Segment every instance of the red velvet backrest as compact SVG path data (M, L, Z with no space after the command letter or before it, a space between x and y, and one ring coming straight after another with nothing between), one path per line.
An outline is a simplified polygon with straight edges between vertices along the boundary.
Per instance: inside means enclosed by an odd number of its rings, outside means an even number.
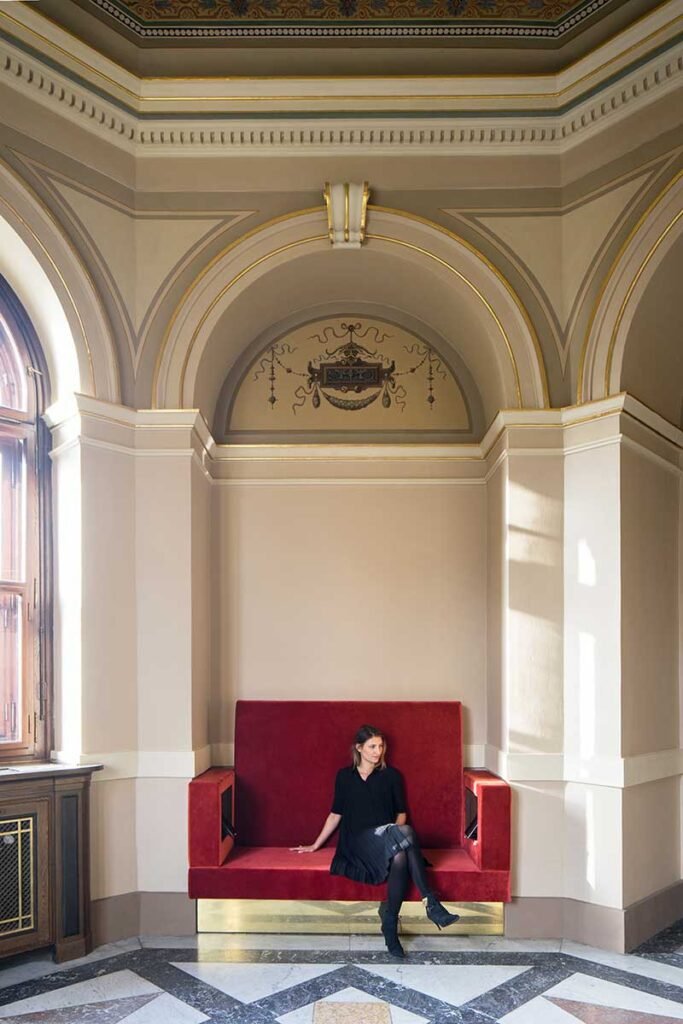
M401 771L405 783L409 817L424 847L450 847L462 845L463 786L461 702L426 702L238 701L236 708L235 749L236 789L236 824L238 846L288 846L313 842L330 810L335 776L338 769L350 763L350 745L360 725L370 724L386 733L389 763Z

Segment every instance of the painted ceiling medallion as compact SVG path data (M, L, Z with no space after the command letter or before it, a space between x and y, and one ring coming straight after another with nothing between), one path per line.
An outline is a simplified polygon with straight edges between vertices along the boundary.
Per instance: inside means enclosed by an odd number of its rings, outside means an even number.
M314 35L463 36L558 38L604 8L614 6L614 0L90 0L94 4L141 36L214 37L240 35Z

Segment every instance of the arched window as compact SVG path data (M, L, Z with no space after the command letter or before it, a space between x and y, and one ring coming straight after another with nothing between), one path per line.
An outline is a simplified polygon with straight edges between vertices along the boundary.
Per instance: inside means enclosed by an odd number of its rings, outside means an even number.
M48 384L46 369L34 331L26 314L7 282L0 276L0 760L7 762L47 757L51 737L49 725L50 643L50 560L48 540L49 481L48 432L42 420Z

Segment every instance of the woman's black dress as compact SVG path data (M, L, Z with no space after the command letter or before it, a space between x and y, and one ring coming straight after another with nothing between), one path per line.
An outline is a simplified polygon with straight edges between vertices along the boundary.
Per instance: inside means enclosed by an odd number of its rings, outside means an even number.
M331 812L342 816L338 845L330 870L332 874L344 876L358 882L376 885L386 881L391 860L395 852L384 833L376 834L375 829L395 822L398 815L406 812L404 790L401 775L397 770L387 765L382 769L376 768L364 782L354 767L343 768L337 774Z

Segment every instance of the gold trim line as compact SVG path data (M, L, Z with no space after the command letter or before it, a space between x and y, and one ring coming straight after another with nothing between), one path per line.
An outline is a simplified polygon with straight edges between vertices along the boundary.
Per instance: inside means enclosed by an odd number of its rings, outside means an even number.
M549 408L549 396L546 370L540 343L528 313L513 288L494 264L475 247L448 229L432 221L409 212L368 204L368 210L393 214L425 225L463 246L483 263L495 276L504 287L516 306L526 325L536 353L538 369L543 397L543 408ZM256 227L233 242L213 258L188 287L181 297L170 319L157 355L153 380L152 409L159 408L157 396L161 365L167 349L172 329L189 295L210 270L231 251L258 233L273 225L321 211L318 206L283 215ZM523 408L519 372L512 348L506 333L490 304L479 291L460 271L428 250L392 236L374 235L368 233L365 237L390 242L418 252L439 263L456 275L478 296L493 318L503 338L513 369L518 407ZM197 335L217 301L238 281L251 270L273 256L306 243L327 239L327 235L317 235L294 241L261 256L232 279L212 301L192 335L181 369L179 397L183 402L186 370Z

